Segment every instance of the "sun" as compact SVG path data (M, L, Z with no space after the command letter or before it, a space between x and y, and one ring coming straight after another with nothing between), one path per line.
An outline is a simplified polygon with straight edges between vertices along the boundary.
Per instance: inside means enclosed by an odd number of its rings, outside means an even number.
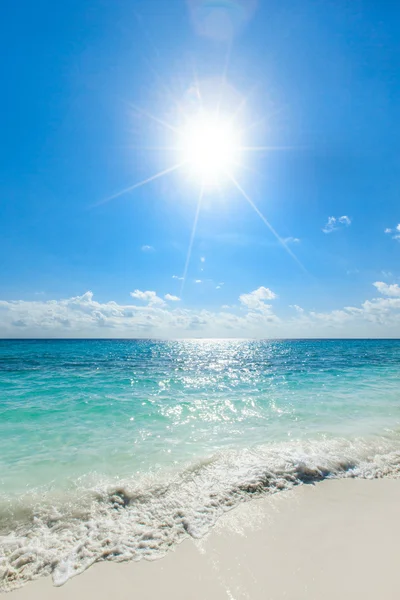
M292 149L292 147L250 144L248 138L249 132L259 125L262 133L264 119L248 122L248 106L250 95L244 96L236 91L226 80L225 75L217 86L214 80L200 85L198 81L191 85L181 99L169 92L178 110L165 119L165 113L153 114L146 110L131 104L136 117L144 117L163 129L162 138L164 143L160 145L137 147L158 152L169 158L170 165L164 168L98 202L95 206L103 204L167 176L179 172L189 178L195 189L196 207L183 273L180 278L182 282L179 296L181 297L187 276L195 237L204 199L206 196L214 198L230 198L225 193L221 194L221 189L227 185L240 194L286 251L305 273L305 268L258 207L241 183L244 177L243 170L258 173L247 161L255 153L265 153L277 150Z
M232 120L227 117L202 112L187 121L181 132L181 154L182 160L187 166L191 176L197 180L203 185L219 185L228 178L231 171L240 162L240 150L241 146L239 132L234 126Z

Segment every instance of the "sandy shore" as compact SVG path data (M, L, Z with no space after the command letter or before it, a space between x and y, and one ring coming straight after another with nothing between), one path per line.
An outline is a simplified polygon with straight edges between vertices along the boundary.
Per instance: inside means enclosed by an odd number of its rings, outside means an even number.
M136 598L152 600L163 598L174 600L267 600L284 599L335 600L339 598L393 600L399 598L400 480L329 480L314 486L303 486L289 493L282 493L268 499L255 500L228 513L207 537L198 541L187 540L164 558L155 562L101 563L56 589L49 578L37 580L7 595L11 600L106 600L112 598L122 600Z

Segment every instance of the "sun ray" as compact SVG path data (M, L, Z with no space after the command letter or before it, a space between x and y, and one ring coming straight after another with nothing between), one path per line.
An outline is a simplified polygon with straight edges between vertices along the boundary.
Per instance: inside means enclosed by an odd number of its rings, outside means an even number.
M255 168L248 165L244 164L240 162L234 162L233 165L234 166L245 170L257 175L261 175L260 174L259 170Z
M233 113L221 115L231 50L229 45L223 67L220 84L217 90L216 112L205 109L197 74L194 72L194 84L196 92L196 111L192 111L190 106L183 124L177 126L133 104L129 105L133 110L174 133L175 139L162 146L155 146L140 147L141 150L164 152L179 152L181 159L178 163L109 197L94 206L100 205L126 194L186 165L189 167L188 177L200 183L200 191L186 257L180 292L182 296L188 273L205 188L216 188L220 189L225 180L231 180L235 187L295 262L306 272L305 268L287 244L280 236L232 174L233 167L259 174L257 170L240 159L240 155L255 153L292 150L298 149L292 146L241 145L241 134L247 132L261 122L265 123L265 117L260 121L256 121L241 129L233 125L237 116L248 101L248 97L244 97ZM157 72L157 77L161 82L161 78Z
M266 119L266 117L262 117L262 118L252 122L241 129L240 130L240 135L245 134L246 134L251 130L255 128L260 126L264 126Z
M263 125L268 119L269 122L276 119L273 118L283 112L284 107L280 106L279 109L272 111L268 114L257 120L253 121L248 125L241 130L240 133L248 133L248 132L256 127Z
M139 150L142 151L170 151L177 152L181 149L179 145L171 146L140 146L134 145L128 144L130 145L123 145L116 147L119 149Z
M226 83L226 79L230 61L232 49L232 43L230 42L227 49L226 58L221 78L221 82L220 87L216 113L219 118L221 108L223 93Z
M200 103L200 108L202 111L204 107L202 93L199 78L196 69L194 65L192 65L193 73L193 77L195 88L197 91L198 96Z
M193 224L192 230L187 253L180 292L180 297L182 297L187 275L189 265L194 241L197 228L198 221L200 213L202 201L204 193L204 185L200 189L199 197L196 209L195 218Z
M130 102L128 102L129 107L139 114L140 114L166 128L171 130L176 134L180 135L180 130L166 121L158 117L136 105Z
M231 174L228 174L233 183L238 190L243 196L264 223L273 234L279 242L300 267L303 271L307 273L307 271L297 257L291 250L285 242L279 235L273 227L262 213L244 190L237 181Z
M118 192L92 205L91 208L93 208L104 204L121 196L145 185L174 171L182 167L186 163L182 162L172 166L152 176Z
M149 69L153 72L155 76L158 80L161 88L163 88L166 94L177 109L178 113L182 111L182 107L179 101L175 97L173 93L154 66L152 65L148 59L143 59L147 64Z
M274 151L293 150L298 149L298 147L290 146L241 146L239 151L248 152L265 152Z
M250 98L251 98L255 91L259 86L259 84L256 84L249 92L245 97L244 95L242 99L239 103L235 111L232 113L231 118L232 121L235 121L238 116L241 112L246 106Z

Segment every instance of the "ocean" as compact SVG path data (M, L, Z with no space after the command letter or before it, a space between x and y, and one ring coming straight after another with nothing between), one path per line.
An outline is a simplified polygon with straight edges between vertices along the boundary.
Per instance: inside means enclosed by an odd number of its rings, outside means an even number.
M329 478L398 476L400 472L400 340L306 340L286 341L212 340L161 341L149 340L0 340L0 590L9 590L41 575L51 575L58 586L100 560L156 559L187 537L202 538L224 512L245 501Z

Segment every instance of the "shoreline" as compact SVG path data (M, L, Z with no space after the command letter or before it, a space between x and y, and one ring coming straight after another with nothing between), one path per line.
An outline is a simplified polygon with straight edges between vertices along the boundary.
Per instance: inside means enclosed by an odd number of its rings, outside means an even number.
M331 600L343 597L390 600L398 599L398 540L400 536L398 509L400 498L400 479L366 479L326 480L314 485L302 485L292 490L242 504L220 518L215 527L201 540L186 539L164 557L153 561L108 562L98 563L60 587L54 587L50 577L40 578L4 595L12 600L82 600L89 598L104 600L114 597L123 600L134 597L150 600L162 598L174 600L239 600L292 599Z

